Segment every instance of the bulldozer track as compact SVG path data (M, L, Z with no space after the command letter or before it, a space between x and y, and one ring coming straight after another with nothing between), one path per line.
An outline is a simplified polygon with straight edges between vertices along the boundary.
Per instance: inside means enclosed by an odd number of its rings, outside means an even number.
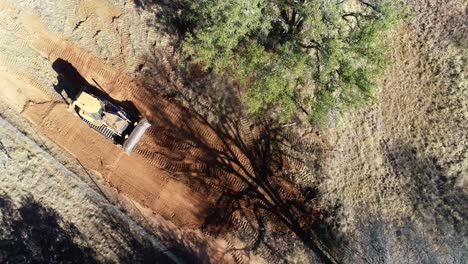
M196 122L192 125L192 129L200 139L203 139L207 146L217 151L221 151L225 150L225 145L223 142L216 133L216 132L211 129L204 126L197 122Z
M147 137L149 138L156 137L162 134L159 129L159 127L156 127L156 123L155 125L152 125L146 132Z
M231 220L235 229L242 234L238 234L242 237L243 242L248 245L253 245L257 241L258 237L258 232L260 232L249 223L244 216L232 215ZM280 262L281 264L281 259L276 256L273 251L269 248L260 243L259 247L264 250L260 251L262 257L270 263L276 263ZM279 221L279 220L274 214L268 213L268 220Z
M244 117L241 117L240 120L240 124L241 130L243 133L245 140L245 144L246 142L247 146L252 146L254 141L254 136L251 129L252 125L248 119Z
M290 157L285 158L286 164L285 168L286 167L290 173L293 173L301 182L309 185L313 184L314 175L313 174L301 160L296 158Z
M97 69L96 67L94 70L96 74L97 75L104 79L111 80L113 80L113 78L115 75L107 69L106 68L104 65L99 65L97 62L96 64ZM110 84L112 84L111 82ZM112 87L111 85L110 87Z
M111 139L112 140L114 136L115 135L113 131L109 129L105 126L97 126L93 124L87 120L86 119L82 119L82 121L92 128L96 130L101 134L109 139Z
M242 153L236 149L235 148L232 152L234 155L234 157L238 163L242 166L244 171L249 174L252 175L254 175L255 171L252 166L250 161L248 157L247 157Z
M123 83L128 82L128 87L127 85L128 93L132 98L135 98L139 100L144 101L147 103L151 102L145 98L145 99L140 96L141 94L139 86L138 86L129 80L125 80L125 76L121 76L121 77L123 80L121 82ZM121 85L123 85L122 83Z
M148 159L150 160L149 163L154 166L160 169L162 169L171 172L189 172L191 168L190 164L174 161L169 160L165 157L158 153L155 152L151 153Z
M143 157L143 158L150 159L151 157L152 152L148 150L142 150L136 149L136 151L135 152Z
M219 179L221 179L225 177L230 174L230 173L225 170L224 169L213 166L214 167L210 167L208 172L210 176L213 176Z
M248 223L245 219L245 217L242 217L242 221L240 218L236 218L238 227L238 230L242 230L243 235L242 236L244 242L248 245L253 245L257 240L258 231L252 227L250 223ZM268 261L268 263L276 263L280 260L272 254L270 249L265 249L264 251L263 249L261 254L264 259ZM264 247L261 243L259 246Z
M232 174L228 173L225 178L227 182L228 183L232 186L236 187L234 186L238 185L242 185L242 183L241 182L237 180L235 176L232 176Z
M180 122L181 120L183 123L183 114L177 109L178 110L172 109L164 109L165 118L168 118L171 122L176 123Z
M182 150L186 151L190 149L195 148L196 146L193 142L184 140L184 141L179 140L172 135L169 135L165 133L161 133L160 135L152 137L153 141L157 143L159 145L166 148L174 150Z
M282 199L286 201L291 200L297 196L296 194L285 189L284 187L280 186L277 188L278 192L278 193Z
M181 153L171 151L170 149L162 148L158 146L155 148L147 148L143 149L139 147L137 147L135 151L139 154L142 155L139 153L144 153L142 156L148 159L151 159L153 154L160 155L168 159L168 160L175 161L179 162L184 160L186 156Z
M299 137L298 136L291 133L284 133L280 139L281 140L285 143L287 143L293 148L308 152L314 152L321 148L321 146L317 144L313 144L305 142L303 138Z
M56 92L46 88L45 85L39 83L38 81L33 80L29 83L33 86L37 88L45 95L48 100L48 101L57 102L63 102L63 100ZM28 82L30 81L29 79Z
M278 155L273 155L273 156L270 161L270 165L273 170L276 171L281 171L283 170L284 164L283 157L282 157Z
M192 147L188 149L188 153L192 160L202 160L206 157L207 153L206 151L200 148Z
M223 237L224 240L228 246L228 251L229 251L231 255L234 259L237 264L242 264L247 263L244 259L242 255L240 254L239 250L235 248L230 239Z
M218 193L223 193L224 191L224 189L220 187L211 181L207 180L206 183L210 186L211 190L214 190L212 191L216 193L220 194Z
M242 230L247 233L248 233L247 238L243 241L247 244L251 244L255 242L256 238L256 231L246 219L245 217L241 217L236 215L231 215L231 219L229 220L233 223L233 227L239 229L237 230Z
M127 79L126 75L121 73L122 72L117 72L117 73L114 80L110 85L110 87L129 87L131 90L130 86L131 87L130 83Z
M209 165L205 163L192 163L191 166L191 168L193 172L197 172L205 174L209 167Z
M227 183L225 187L230 187L236 191L240 191L244 190L247 186L247 184L236 176L231 173L221 169L219 169L215 168L211 170L212 175L216 176L219 179L223 181L223 183Z

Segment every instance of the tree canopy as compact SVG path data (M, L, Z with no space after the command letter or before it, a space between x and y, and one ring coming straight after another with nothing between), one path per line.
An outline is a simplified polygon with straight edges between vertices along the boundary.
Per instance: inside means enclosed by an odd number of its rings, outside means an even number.
M260 114L267 110L277 110L282 121L287 120L299 110L304 113L313 121L320 123L331 110L342 110L367 101L371 98L376 76L381 72L385 65L385 43L383 39L383 33L397 23L400 17L400 9L397 1L385 0L233 0L229 1L215 0L186 0L184 16L185 24L191 25L191 30L187 33L183 46L184 54L194 62L200 64L207 70L213 70L217 73L229 72L243 85L247 88L244 97L248 112L256 114Z

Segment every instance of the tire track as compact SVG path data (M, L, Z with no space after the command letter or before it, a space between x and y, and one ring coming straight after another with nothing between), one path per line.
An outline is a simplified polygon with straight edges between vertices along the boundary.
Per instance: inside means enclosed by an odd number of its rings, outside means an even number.
M299 182L302 184L309 185L309 186L313 185L313 179L315 178L313 174L301 160L296 158L291 157L287 157L285 160L286 162L285 166L287 170L294 174L293 177L297 178L297 182Z

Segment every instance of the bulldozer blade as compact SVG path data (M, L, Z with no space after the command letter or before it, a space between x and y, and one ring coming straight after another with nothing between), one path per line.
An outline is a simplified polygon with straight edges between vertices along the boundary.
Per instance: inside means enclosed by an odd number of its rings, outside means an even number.
M130 157L130 155L134 148L141 138L145 132L151 125L147 120L146 118L142 118L138 124L129 136L123 145L123 149Z

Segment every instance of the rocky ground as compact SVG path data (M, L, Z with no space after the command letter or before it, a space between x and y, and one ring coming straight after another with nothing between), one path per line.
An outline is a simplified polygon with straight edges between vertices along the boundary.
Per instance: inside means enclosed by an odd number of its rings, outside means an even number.
M0 251L0 260L28 258L45 259L44 251L36 249L43 233L57 237L57 243L47 244L45 250L53 248L101 262L142 262L149 253L152 261L236 262L314 262L318 259L348 263L465 263L468 245L466 224L468 207L467 110L468 6L460 0L409 0L406 20L389 35L389 67L371 104L343 115L323 128L298 123L282 127L243 115L237 85L228 77L202 73L194 67L187 69L178 52L177 5L171 1L60 1L52 5L46 0L4 1L0 2L0 111L21 133L4 121L0 123L2 173L0 180L0 217L4 235L0 241L8 250ZM130 159L118 154L119 150L65 113L62 96L67 88L85 82L100 86L115 99L132 101L156 126ZM36 229L28 220L33 217L40 219L42 229ZM31 236L31 242L19 241L18 236Z

